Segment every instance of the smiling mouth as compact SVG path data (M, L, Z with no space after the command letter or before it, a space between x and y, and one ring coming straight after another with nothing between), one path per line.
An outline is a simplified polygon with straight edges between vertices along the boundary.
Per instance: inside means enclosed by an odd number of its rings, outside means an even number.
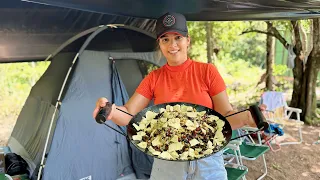
M171 54L177 54L175 53L179 52L179 50L176 50L172 51L168 51L170 55Z

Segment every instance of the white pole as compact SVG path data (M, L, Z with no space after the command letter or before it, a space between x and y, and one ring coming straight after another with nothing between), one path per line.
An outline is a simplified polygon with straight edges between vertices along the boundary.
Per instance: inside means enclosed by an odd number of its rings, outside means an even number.
M62 95L63 91L69 76L74 65L77 59L78 59L79 53L77 53L72 62L71 66L70 66L67 74L65 78L61 89L56 103L54 112L51 119L48 132L46 139L45 145L41 160L40 167L38 174L38 176L37 180L40 180L43 168L44 168L44 162L45 156L47 149L50 136L55 115L57 111L59 105L61 105L60 99Z

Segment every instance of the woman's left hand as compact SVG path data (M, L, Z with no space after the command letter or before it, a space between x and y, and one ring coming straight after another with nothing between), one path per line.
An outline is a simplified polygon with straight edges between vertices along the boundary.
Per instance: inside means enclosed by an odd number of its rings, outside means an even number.
M265 111L267 109L267 105L263 104L261 104L260 106L259 104L259 108L261 111Z
M257 127L255 120L253 118L251 113L249 112L251 111L246 112L248 113L248 118L246 122L245 121L245 125L247 125L251 127ZM261 104L260 106L259 104L259 108L262 113L265 111L266 111L267 107L265 104Z

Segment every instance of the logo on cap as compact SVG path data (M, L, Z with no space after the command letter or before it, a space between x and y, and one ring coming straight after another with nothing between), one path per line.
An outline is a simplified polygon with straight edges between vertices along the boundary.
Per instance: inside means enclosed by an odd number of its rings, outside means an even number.
M165 27L169 27L175 24L175 20L176 21L174 16L170 15L169 15L165 16L165 18L163 19L163 23Z

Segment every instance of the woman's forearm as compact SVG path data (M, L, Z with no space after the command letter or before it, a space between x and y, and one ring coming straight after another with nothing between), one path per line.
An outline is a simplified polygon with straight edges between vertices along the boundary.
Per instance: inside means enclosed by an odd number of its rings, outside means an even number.
M228 122L230 123L231 127L233 130L238 129L242 127L247 125L252 127L256 127L255 123L252 118L250 111L245 111L231 116L229 117L227 117ZM227 114L228 115L238 112L236 111L232 111Z
M128 124L133 117L129 115L116 109L117 108L118 108L131 114L134 115L138 114L139 112L145 108L149 104L150 100L141 95L137 93L134 93L132 97L129 100L124 106L117 106L113 107L112 111L112 115L111 120L115 123L121 126L123 126L128 125Z
M114 123L120 126L124 126L128 125L130 121L132 118L132 116L128 115L123 112L119 111L120 110L115 109L116 108L120 109L131 114L125 106L115 106L115 107L113 110L113 115L111 119Z

